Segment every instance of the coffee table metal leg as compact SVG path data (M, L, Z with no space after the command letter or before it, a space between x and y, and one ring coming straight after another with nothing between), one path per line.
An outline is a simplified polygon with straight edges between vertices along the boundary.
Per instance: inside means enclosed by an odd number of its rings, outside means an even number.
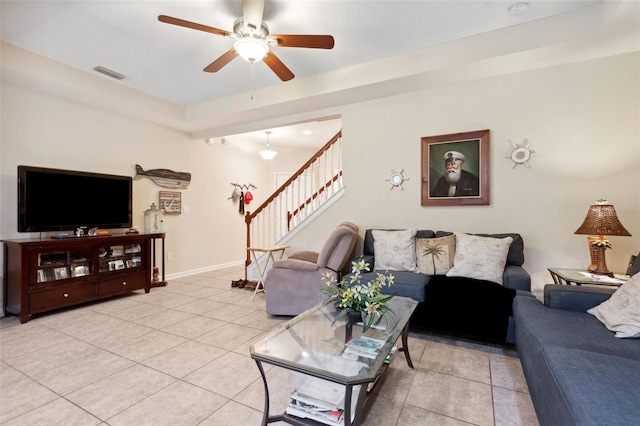
M357 400L353 417L353 421L352 422L351 402L354 385L346 385L345 388L344 415L344 426L360 426L362 414L367 392L366 390L368 383L360 385L355 385L355 387L359 387L359 391L357 396Z
M255 360L263 380L265 395L265 400L263 416L262 422L262 426L266 426L268 424L269 416L269 401L270 401L267 381L264 370L262 366L260 361Z
M402 333L402 347L398 349L406 354L405 355L407 362L408 366L413 369L414 368L410 355L408 345L408 336L409 328L408 323L403 330Z

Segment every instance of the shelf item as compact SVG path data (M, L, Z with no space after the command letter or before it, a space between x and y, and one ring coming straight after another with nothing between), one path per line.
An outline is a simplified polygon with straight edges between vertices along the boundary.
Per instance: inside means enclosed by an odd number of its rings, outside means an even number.
M385 341L364 336L359 336L359 337L352 339L345 344L345 349L344 353L348 355L354 355L372 359L376 358L380 349L385 345Z
M84 238L3 240L5 253L4 274L5 296L4 301L5 312L17 315L22 323L27 322L31 315L142 289L148 293L151 287L152 255L152 242L157 238L164 238L164 234L132 234L126 235L95 236Z

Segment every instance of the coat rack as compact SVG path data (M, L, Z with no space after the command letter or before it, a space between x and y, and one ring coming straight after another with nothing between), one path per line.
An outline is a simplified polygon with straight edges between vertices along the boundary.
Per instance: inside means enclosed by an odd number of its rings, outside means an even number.
M254 185L250 183L251 184L243 184L233 183L232 181L231 185L234 186L234 191L232 195L227 200L232 199L236 202L239 198L240 194L236 195L237 191L235 190L238 190L242 192L247 190L250 189L256 189L258 188Z
M245 191L248 191L250 189L257 189L256 185L250 184L240 184L231 182L231 185L235 187L231 197L227 198L233 200L233 202L239 202L239 213L244 216L245 210L244 208L245 204ZM250 193L248 194L251 195L251 198L247 198L247 205L253 197Z

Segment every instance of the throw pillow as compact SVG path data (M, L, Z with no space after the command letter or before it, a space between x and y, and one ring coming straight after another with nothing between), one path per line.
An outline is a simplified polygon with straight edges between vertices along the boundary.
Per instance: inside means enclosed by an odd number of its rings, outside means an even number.
M607 329L616 333L614 337L623 338L636 338L640 337L640 274L637 274L632 277L613 293L610 298L599 305L586 311L593 315L605 325Z
M417 266L420 272L427 275L444 275L452 268L455 252L455 235L445 236L447 237L433 238L416 238L416 250Z
M380 270L392 270L417 272L415 244L415 239L416 229L409 230L397 230L393 231L387 230L372 230L372 234L374 238L375 269Z
M463 277L489 281L501 284L503 283L503 275L509 248L514 238L509 237L503 238L484 237L455 232L456 246L453 267L448 271L446 275L452 277Z

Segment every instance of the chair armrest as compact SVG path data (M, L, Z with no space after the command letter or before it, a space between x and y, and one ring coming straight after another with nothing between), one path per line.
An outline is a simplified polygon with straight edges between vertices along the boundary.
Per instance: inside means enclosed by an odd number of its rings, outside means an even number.
M303 251L299 251L295 252L288 256L288 259L296 259L314 263L317 263L318 258L319 254L318 252L313 251L301 250Z
M285 269L301 271L316 271L319 269L317 264L312 262L308 262L303 260L297 259L292 259L288 258L274 262L272 267L276 269Z
M608 299L615 290L614 288L606 287L582 286L574 286L549 284L544 287L544 304L551 308L580 312L584 312L598 305Z

